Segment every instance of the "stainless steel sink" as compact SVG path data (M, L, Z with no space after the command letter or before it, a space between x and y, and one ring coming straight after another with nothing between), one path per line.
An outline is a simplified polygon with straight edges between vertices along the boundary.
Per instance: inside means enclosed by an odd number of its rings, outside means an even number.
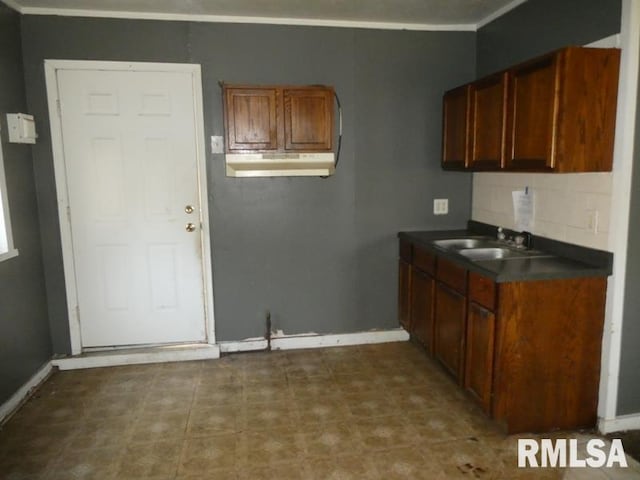
M512 258L516 257L520 258L528 256L526 252L520 252L508 248L496 247L489 248L470 248L458 250L458 253L472 260L492 260Z
M495 245L496 241L489 238L459 238L457 239L449 239L437 240L433 242L436 246L447 249L453 249L457 250L462 249L473 249Z

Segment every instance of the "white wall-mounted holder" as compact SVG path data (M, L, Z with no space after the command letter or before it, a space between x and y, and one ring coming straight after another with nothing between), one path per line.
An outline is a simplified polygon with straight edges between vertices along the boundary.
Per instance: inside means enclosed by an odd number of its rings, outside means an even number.
M14 143L35 144L37 136L35 125L34 117L31 115L20 113L11 114L7 114L7 122L9 138L9 143Z

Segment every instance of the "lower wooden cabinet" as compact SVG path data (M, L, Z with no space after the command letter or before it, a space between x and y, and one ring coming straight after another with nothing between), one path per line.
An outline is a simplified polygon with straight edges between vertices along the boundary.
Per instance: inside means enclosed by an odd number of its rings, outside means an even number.
M410 304L411 298L411 268L412 270L411 264L401 258L399 262L398 289L398 317L400 325L406 330L410 332L411 330Z
M434 307L434 291L435 281L431 275L416 268L412 268L411 297L411 331L415 335L416 339L426 347L430 354L433 352L433 345L434 337L433 333L434 323L433 319Z
M479 402L486 413L491 414L492 385L494 364L493 360L495 337L495 325L496 319L494 313L474 302L469 302L466 331L464 386Z
M473 271L469 272L455 263L414 245L413 249L403 246L399 266L399 317L401 325L423 344L481 406L488 415L502 424L508 433L543 432L594 427L596 421L600 370L600 359L607 281L606 277L572 278L496 283L491 279Z
M436 305L434 318L435 326L435 356L458 381L462 381L463 370L464 338L466 319L466 300L465 296L442 283L437 281L435 299Z

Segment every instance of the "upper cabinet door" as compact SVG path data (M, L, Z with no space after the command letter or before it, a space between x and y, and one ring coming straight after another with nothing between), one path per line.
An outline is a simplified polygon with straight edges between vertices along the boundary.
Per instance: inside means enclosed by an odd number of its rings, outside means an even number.
M225 109L227 150L236 152L240 151L263 151L278 150L278 143L279 132L277 119L280 115L279 106L278 90L274 88L226 88L225 93Z
M469 162L472 169L477 170L495 170L504 167L505 151L507 91L507 72L502 72L473 83L470 91L472 116L470 120L471 149Z
M556 126L558 119L558 97L560 84L558 55L552 54L515 68L511 69L511 90L509 112L511 122L507 145L508 151L506 162L506 167L513 170L517 169L543 171L553 169L555 165L554 150Z
M284 102L284 116L285 150L292 151L331 151L333 136L333 104L334 100L333 90L328 88L292 88L284 90L283 96Z
M466 85L449 91L445 93L443 100L443 128L442 167L448 169L463 169L469 167L469 119L472 113L470 110L471 105L470 98L470 86Z

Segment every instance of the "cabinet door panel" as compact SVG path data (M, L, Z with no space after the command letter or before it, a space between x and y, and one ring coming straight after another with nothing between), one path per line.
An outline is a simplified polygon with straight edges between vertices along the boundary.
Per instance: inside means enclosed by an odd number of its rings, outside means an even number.
M227 88L225 92L227 151L233 151L278 150L278 131L277 127L278 109L278 98L277 89L271 88Z
M437 281L436 288L435 331L435 355L450 372L458 379L462 380L463 368L464 338L466 315L466 297Z
M493 364L495 329L495 314L475 303L470 302L467 323L466 353L465 360L465 388L476 396L486 413L490 413L493 375Z
M469 272L469 279L468 294L469 300L478 303L489 310L494 311L496 302L496 293L497 291L496 284L493 280L475 272Z
M470 167L474 169L500 169L504 165L506 126L507 86L507 73L505 72L484 79L473 84L471 90L471 109L473 113L470 126L471 142Z
M554 137L558 113L558 99L559 79L558 56L554 54L512 70L511 89L511 101L510 110L511 120L509 140L510 144L510 150L507 160L507 168L513 169L538 170L551 170L554 166Z
M461 293L466 293L467 289L467 270L451 262L439 257L437 264L437 272L436 276L438 280Z
M470 88L468 84L445 93L443 100L443 148L442 168L461 169L468 167L469 154L468 141L470 110L470 98L469 94Z
M411 295L411 323L413 332L415 336L427 349L431 354L433 350L433 318L434 296L435 281L430 275L413 267L412 272Z
M284 89L285 127L285 149L291 151L332 151L333 123L333 91L329 89Z
M411 265L400 258L399 263L398 290L398 319L400 324L407 332L411 331L410 305L411 299L411 282L412 278L411 271Z

